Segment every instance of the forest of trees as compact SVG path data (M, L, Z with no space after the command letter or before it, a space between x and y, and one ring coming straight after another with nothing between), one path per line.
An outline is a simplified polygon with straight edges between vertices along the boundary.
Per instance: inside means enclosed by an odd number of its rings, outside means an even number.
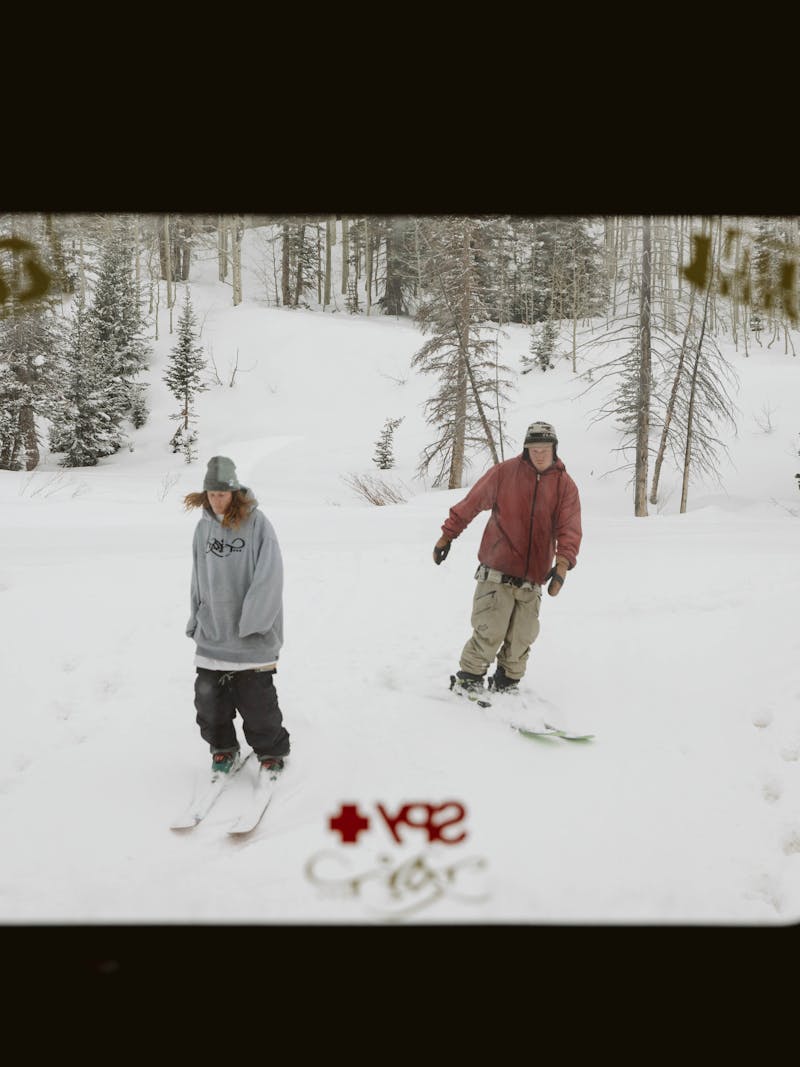
M794 358L793 329L798 327L798 219L777 217L391 217L207 215L40 215L0 215L0 470L35 469L44 435L64 466L90 466L121 448L148 416L143 376L166 309L169 333L177 336L165 379L178 403L178 428L164 440L192 460L196 438L191 401L202 388L205 363L188 292L196 262L212 260L234 306L244 300L244 277L257 280L259 291L245 294L271 306L413 318L424 338L412 366L432 380L427 410L432 439L420 459L419 472L433 471L435 485L462 486L467 455L485 452L493 462L505 457L504 413L512 378L499 359L499 336L509 322L527 326L532 334L522 373L545 373L563 359L588 388L612 377L615 387L596 415L614 420L620 431L621 465L631 468L635 514L644 516L658 497L659 475L668 453L683 471L682 512L692 473L714 473L721 448L720 426L735 421L735 367L720 354L719 338L729 339L744 359L771 348ZM580 371L582 346L619 342L616 358L589 373ZM246 233L249 271L241 269Z

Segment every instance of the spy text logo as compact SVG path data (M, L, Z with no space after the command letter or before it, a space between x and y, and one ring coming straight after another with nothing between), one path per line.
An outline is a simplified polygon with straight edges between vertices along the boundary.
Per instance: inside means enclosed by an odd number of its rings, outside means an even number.
M488 865L484 857L460 854L469 837L466 806L458 799L417 800L391 804L382 801L367 805L352 801L343 802L326 820L326 830L334 837L339 848L317 852L306 862L306 879L323 895L360 902L370 914L391 921L409 918L439 901L448 900L458 908L483 902L488 898L482 883ZM364 851L371 844L377 844L384 850L376 854Z
M394 812L382 803L375 804L375 815L362 814L357 804L343 804L337 814L329 820L329 828L340 836L342 844L355 844L361 834L368 831L376 824L386 830L395 843L402 844L407 834L421 832L429 843L437 841L447 844L455 844L465 841L467 833L462 824L466 816L464 805L457 801L447 801L443 803L417 802L403 804Z

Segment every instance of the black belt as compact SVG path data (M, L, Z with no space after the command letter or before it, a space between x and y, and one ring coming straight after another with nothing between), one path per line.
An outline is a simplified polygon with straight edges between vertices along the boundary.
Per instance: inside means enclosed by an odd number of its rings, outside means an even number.
M528 579L500 573L500 579L501 584L510 584L519 587L526 584L533 586L537 584ZM491 569L481 563L475 576L478 577L483 571L482 580L488 580L488 574ZM495 575L500 572L494 571Z
M514 576L503 574L501 578L501 584L510 584L518 587L526 583L531 584L528 579L514 577Z

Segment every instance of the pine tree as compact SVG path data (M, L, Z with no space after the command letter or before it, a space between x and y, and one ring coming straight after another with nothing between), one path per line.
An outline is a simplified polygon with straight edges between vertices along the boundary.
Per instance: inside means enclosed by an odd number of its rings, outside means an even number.
M433 484L440 484L447 476L448 488L461 488L467 454L470 449L488 449L493 463L500 462L496 438L502 443L501 406L505 399L503 388L509 383L500 376L508 370L497 363L496 327L489 320L484 262L492 240L493 222L456 217L425 220L418 224L421 274L425 295L417 311L416 320L422 332L432 335L412 359L412 365L438 377L438 391L426 404L428 422L438 427L438 439L425 448L418 468L425 474L434 460L440 465Z
M32 470L38 465L40 457L37 418L49 418L52 410L52 399L58 389L60 348L62 340L60 325L48 305L20 310L15 310L0 319L0 470Z
M387 418L380 437L376 443L376 449L373 459L379 469L387 470L393 468L395 461L393 451L393 436L395 431L403 421L403 417L395 419Z
M529 365L525 369L529 370L536 366L544 372L549 369L554 369L553 358L557 336L557 329L553 320L549 318L544 321L541 331L532 333L530 348L533 360L525 358L523 362Z
M72 468L97 465L98 459L116 452L121 444L122 434L119 424L110 413L116 407L115 384L106 382L96 351L90 310L80 294L76 298L64 354L65 378L63 392L54 403L51 418L50 447L53 452L64 453L59 465Z
M191 407L197 395L208 388L202 381L201 375L206 365L202 347L197 344L195 315L191 303L190 293L187 288L183 310L178 325L178 340L169 357L169 365L163 379L180 405L180 411L170 417L180 423L170 443L174 452L183 451L188 464L196 457L195 445L198 437L192 426L196 420Z
M599 242L593 231L597 227L592 219L577 217L573 218L544 217L507 220L503 241L503 260L495 268L495 275L503 274L505 281L505 320L530 324L549 320L575 319L600 313L605 307L608 285Z
M416 292L417 278L414 250L414 242L415 230L413 220L408 218L376 220L376 225L382 228L385 236L386 253L385 258L385 271L383 277L383 294L376 302L387 315L398 316L408 314Z
M145 425L149 414L149 410L147 406L147 386L142 383L133 383L130 395L130 409L129 418L134 428L138 429Z
M21 469L32 470L38 465L41 421L49 417L50 399L59 389L59 363L63 330L55 309L58 296L55 282L55 269L46 240L46 231L39 216L17 215L9 217L0 216L0 404L0 469L15 470Z
M306 220L287 218L282 227L281 279L282 303L286 306L306 306L303 296L306 290L316 287L317 267L314 256L314 248L312 242L306 240Z
M357 281L351 280L347 286L346 308L349 314L358 314L361 310L359 300L357 285Z
M135 414L138 422L142 424L141 408L137 409L135 379L148 364L149 346L144 336L144 320L132 265L132 250L125 223L119 220L104 245L90 315L93 347L108 388L107 398L113 406L108 410L113 423L117 425Z

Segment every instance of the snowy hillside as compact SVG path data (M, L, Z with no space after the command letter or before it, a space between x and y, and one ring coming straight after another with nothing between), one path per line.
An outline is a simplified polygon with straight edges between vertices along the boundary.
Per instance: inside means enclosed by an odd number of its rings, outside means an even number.
M591 420L602 396L577 380L566 358L549 373L519 374L531 335L521 327L508 328L501 355L515 371L506 458L520 450L526 425L539 418L556 424L562 458L581 491L584 537L579 561L558 599L544 598L541 630L518 703L484 711L450 696L446 687L467 637L477 548L487 516L478 516L438 568L430 555L450 506L466 495L414 480L421 448L432 439L421 408L433 384L409 370L422 336L408 320L270 308L258 300L255 280L236 309L209 261L191 283L192 300L222 381L197 401L200 457L191 467L168 449L174 403L160 377L174 340L164 310L149 379L151 415L127 449L89 469L61 471L52 455L34 473L0 472L0 601L6 740L0 778L0 918L7 923L765 923L795 923L800 915L800 644L795 623L800 590L800 497L794 485L800 404L800 360L767 349L732 356L740 380L738 437L729 437L722 486L693 484L687 514L679 515L680 475L664 468L661 504L637 520L613 424ZM246 767L199 828L181 836L168 827L206 775L210 758L193 719L194 644L185 637L195 515L183 512L182 496L201 487L206 460L216 453L230 456L277 531L284 558L286 639L276 683L293 748L279 791L258 830L240 842L225 835L249 793ZM401 417L390 480L407 493L405 504L371 507L344 479L378 473L371 456L385 421ZM527 740L508 728L508 719L534 723L545 720L595 733L592 744ZM369 825L350 844L330 824L350 807Z

